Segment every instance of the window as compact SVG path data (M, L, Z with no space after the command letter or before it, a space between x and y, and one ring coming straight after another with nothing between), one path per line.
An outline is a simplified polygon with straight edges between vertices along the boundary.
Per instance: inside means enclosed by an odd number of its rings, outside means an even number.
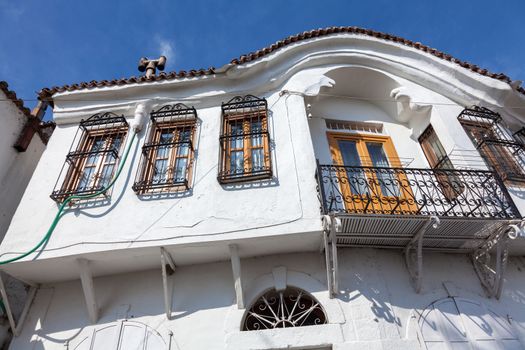
M444 196L449 200L452 200L458 197L464 190L464 185L455 172L450 172L446 170L453 170L454 167L443 147L432 126L430 125L419 138L420 143L424 153L432 169L445 169L442 171L438 171L435 173L439 184Z
M383 125L379 123L364 122L350 121L344 121L338 120L326 119L325 122L327 129L334 130L340 130L357 131L373 133L377 134L381 134L383 131Z
M339 208L356 213L371 213L380 214L384 213L403 214L416 212L417 208L409 181L401 168L401 163L389 136L351 134L328 132L328 139L333 160L335 173L345 208Z
M458 119L489 167L496 171L501 178L508 183L523 186L525 185L525 146L516 135L511 135L510 131L502 124L502 120L500 115L485 108L476 107L466 109L459 115Z
M128 124L123 116L119 116L112 113L95 114L86 120L82 120L61 172L51 196L53 200L60 202L72 195L83 195L92 194L101 190L108 186L117 168L121 150L124 143L128 128ZM105 196L110 195L106 191ZM71 151L75 145L75 150Z
M220 139L220 169L218 179L220 183L226 183L271 178L272 174L269 141L267 110L267 103L265 99L260 99L251 95L241 97L239 96L222 105L223 121Z
M134 191L141 194L160 192L173 192L189 190L190 185L194 152L193 141L197 116L195 108L190 108L182 104L164 106L151 114L151 126L149 131L148 142L143 146L142 155L136 180L133 186Z
M307 293L296 288L289 287L284 290L277 291L273 289L260 296L251 306L247 311L244 318L242 330L245 331L269 329L298 327L305 326L325 324L327 323L326 315L319 302Z

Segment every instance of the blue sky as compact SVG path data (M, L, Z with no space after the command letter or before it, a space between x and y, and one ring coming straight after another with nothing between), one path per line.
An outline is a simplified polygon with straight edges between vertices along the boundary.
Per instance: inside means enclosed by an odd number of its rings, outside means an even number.
M440 0L382 1L279 0L253 1L176 0L134 1L122 0L84 1L0 0L0 80L6 80L30 108L35 105L36 92L42 88L85 81L119 78L140 74L137 70L138 59L143 56L156 57L161 53L168 56L166 71L219 67L235 57L266 46L289 35L316 28L331 26L358 26L386 32L420 42L493 71L505 73L514 79L525 80L525 40L523 33L525 18L525 0L487 1L450 1Z

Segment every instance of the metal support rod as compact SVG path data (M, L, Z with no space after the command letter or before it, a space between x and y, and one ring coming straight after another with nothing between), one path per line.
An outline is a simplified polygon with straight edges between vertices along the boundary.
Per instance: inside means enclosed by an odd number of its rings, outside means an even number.
M426 221L416 233L406 247L404 252L405 254L405 260L410 277L411 282L417 294L421 291L422 283L422 271L423 267L422 256L423 241L424 235L428 228L432 224L434 228L437 228L440 223L439 217L433 216Z
M238 251L238 246L234 244L230 244L229 248L231 259L232 268L236 297L237 305L238 309L244 309L244 300L242 284L242 278L241 263Z
M332 269L331 250L329 245L328 234L327 230L323 230L323 239L325 255L325 261L327 273L327 281L329 293L330 298L333 298L333 283L332 276L333 278Z
M80 277L84 295L87 308L90 320L92 323L96 323L98 319L98 306L97 306L95 293L93 280L92 273L89 267L89 261L85 259L77 259L80 271Z
M7 294L3 280L1 273L0 274L0 293L4 304L8 319L10 325L14 335L18 336L16 325L14 319L12 312Z
M172 312L171 305L171 301L168 283L167 277L168 273L166 266L169 265L172 270L175 271L176 267L170 254L162 247L160 249L161 265L163 284L164 303L165 307L166 318L170 321Z
M340 226L340 222L338 218L332 216L330 232L331 248L333 274L333 288L332 292L334 296L337 294L339 289L338 284L338 268L337 239L337 235L338 227Z

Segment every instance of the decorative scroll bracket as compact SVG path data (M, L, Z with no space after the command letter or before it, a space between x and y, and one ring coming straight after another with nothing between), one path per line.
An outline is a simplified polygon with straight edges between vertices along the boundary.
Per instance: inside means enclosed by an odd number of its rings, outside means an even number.
M474 268L486 293L489 298L494 297L498 300L501 296L503 285L505 272L508 259L508 243L509 239L514 239L520 236L522 229L520 226L511 224L512 225L503 225L496 230L479 249L474 252L471 257Z
M405 255L405 260L410 277L410 280L416 292L419 293L421 289L422 281L422 269L423 261L422 252L424 235L431 224L433 228L437 228L440 223L439 217L433 216L428 219L416 233L406 247L404 251Z

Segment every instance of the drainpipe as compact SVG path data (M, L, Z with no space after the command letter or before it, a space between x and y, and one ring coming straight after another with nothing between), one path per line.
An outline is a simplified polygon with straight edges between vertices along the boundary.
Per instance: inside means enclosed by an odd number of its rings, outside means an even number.
M147 108L146 103L139 103L136 107L135 109L134 118L133 122L131 126L134 131L134 132L138 134L143 128L144 124L144 122L147 118Z

